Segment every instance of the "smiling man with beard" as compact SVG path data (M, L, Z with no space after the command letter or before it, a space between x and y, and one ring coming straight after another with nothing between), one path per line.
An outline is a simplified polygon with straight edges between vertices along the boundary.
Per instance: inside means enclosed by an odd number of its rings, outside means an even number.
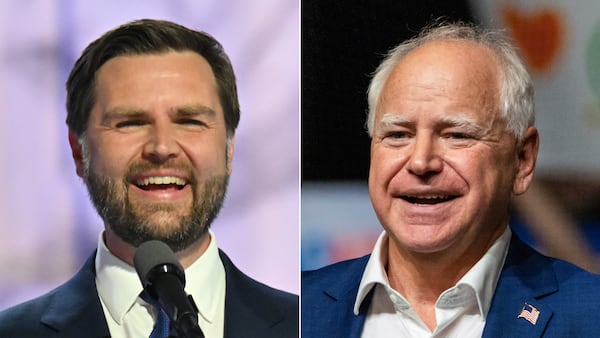
M269 287L251 279L240 272L217 246L214 234L208 230L223 204L230 172L234 148L234 135L239 119L239 106L233 69L220 44L209 35L167 21L139 20L117 27L89 45L75 64L67 82L67 101L69 140L78 175L85 181L90 197L105 225L105 230L99 239L97 251L71 280L45 295L0 313L0 337L149 337L158 317L158 310L142 298L142 286L133 265L134 252L139 245L150 240L160 240L172 248L186 273L186 292L193 296L199 311L199 323L206 337L298 337L298 297Z

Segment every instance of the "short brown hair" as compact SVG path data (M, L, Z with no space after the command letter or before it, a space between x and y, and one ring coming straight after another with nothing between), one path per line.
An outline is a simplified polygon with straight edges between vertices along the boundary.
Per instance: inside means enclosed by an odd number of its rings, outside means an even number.
M160 54L170 51L193 51L205 58L211 67L216 79L218 93L224 113L225 124L228 136L233 135L239 122L240 112L235 75L229 59L220 43L210 35L204 32L192 30L169 21L146 19L141 19L122 25L106 33L86 47L82 54L76 62L66 83L67 95L66 105L67 111L66 125L77 135L81 135L85 132L92 107L95 103L96 72L107 61L117 56L130 55Z

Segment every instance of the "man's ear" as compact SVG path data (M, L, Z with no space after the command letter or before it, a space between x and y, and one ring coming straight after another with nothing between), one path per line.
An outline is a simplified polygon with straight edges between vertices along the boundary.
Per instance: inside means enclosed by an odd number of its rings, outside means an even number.
M76 167L76 172L79 177L85 179L84 175L85 171L84 169L85 167L83 159L83 152L81 144L79 142L79 136L73 131L69 128L68 136L70 147L72 152L72 156Z
M235 137L232 135L232 136L227 138L227 143L226 156L227 156L226 161L226 166L227 174L231 176L232 170L232 161L233 161Z
M517 195L523 194L528 188L532 180L539 147L539 133L535 127L528 127L528 128L522 141L518 144L517 155L517 170L513 186L513 193Z

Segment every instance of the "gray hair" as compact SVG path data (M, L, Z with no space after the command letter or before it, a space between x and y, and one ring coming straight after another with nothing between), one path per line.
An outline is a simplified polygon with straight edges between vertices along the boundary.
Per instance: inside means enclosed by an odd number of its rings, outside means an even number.
M372 137L374 122L378 101L384 86L392 70L406 55L420 46L433 41L452 40L466 40L478 43L490 49L497 57L500 68L501 77L499 105L501 116L506 122L507 131L512 134L519 140L523 138L528 127L535 124L534 101L534 94L532 81L513 43L499 30L483 29L472 25L461 23L450 23L425 28L418 36L404 42L390 50L375 72L368 89L368 115L366 124L368 133Z

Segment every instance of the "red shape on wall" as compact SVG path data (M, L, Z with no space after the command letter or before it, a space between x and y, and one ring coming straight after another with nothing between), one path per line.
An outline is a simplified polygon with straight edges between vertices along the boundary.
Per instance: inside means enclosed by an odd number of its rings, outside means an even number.
M557 10L546 8L540 9L528 14L522 13L519 9L509 6L505 6L501 11L503 21L510 31L521 50L522 55L530 69L529 70L535 73L540 73L548 71L557 58L564 43L565 28L561 18L561 13Z

